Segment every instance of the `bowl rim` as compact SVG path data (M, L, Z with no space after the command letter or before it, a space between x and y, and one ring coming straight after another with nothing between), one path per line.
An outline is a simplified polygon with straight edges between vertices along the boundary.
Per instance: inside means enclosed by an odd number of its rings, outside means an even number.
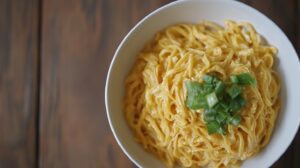
M117 142L118 145L129 159L137 166L139 167L143 167L143 165L140 165L138 161L137 161L129 154L127 150L119 139L117 134L115 131L114 125L112 123L109 104L108 100L109 95L108 93L111 74L113 67L121 49L125 43L126 41L136 29L142 25L145 21L149 19L154 15L165 9L169 8L175 5L178 5L182 3L192 2L197 1L208 2L212 1L217 2L223 2L224 4L224 0L177 0L179 1L174 1L164 5L152 11L145 16L139 21L135 24L121 41L118 46L116 50L110 63L109 68L107 74L105 86L105 104L107 117L111 131L112 131L114 138ZM299 56L296 51L294 46L291 42L287 35L283 32L281 28L268 17L263 13L253 7L246 4L242 2L233 0L229 0L225 3L232 3L251 10L259 15L259 17L262 17L267 20L272 24L272 26L279 30L280 32L283 36L287 40L289 44L298 57L298 66L300 66L300 60ZM300 123L300 118L299 120L297 129L294 129L294 132L291 133L292 137L289 141L288 145L285 147L281 149L283 149L280 155L277 156L272 159L267 166L269 167L273 165L287 150L292 143L299 129Z

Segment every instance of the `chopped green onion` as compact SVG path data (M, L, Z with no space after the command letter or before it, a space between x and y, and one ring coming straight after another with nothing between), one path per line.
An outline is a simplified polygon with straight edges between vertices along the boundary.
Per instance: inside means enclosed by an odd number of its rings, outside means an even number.
M195 95L188 95L186 99L186 103L185 101L187 107L194 110L200 109L202 107L200 101L199 102L199 97Z
M238 77L235 75L231 75L230 78L231 82L235 84L238 84L239 80L238 82Z
M216 120L215 119L215 113L208 112L206 109L203 115L203 118L205 122L208 122Z
M208 106L207 104L205 95L202 93L203 91L202 85L198 82L196 82L186 81L185 83L187 90L187 94L186 101L185 103L188 108L195 110L202 108L206 108Z
M207 108L206 110L205 108L204 114L211 114L215 115L217 113L216 108Z
M236 98L240 106L242 107L246 105L246 101L242 95L240 95Z
M240 116L236 115L233 116L229 118L229 123L236 126L236 125L240 124L241 120Z
M219 78L215 77L214 76L212 83L215 87L217 83L221 81Z
M229 108L230 112L234 113L240 109L240 106L238 102L234 99L230 101L229 104Z
M217 94L221 94L224 90L226 86L224 82L220 81L218 81L216 85L215 90Z
M204 84L203 85L203 93L206 94L210 93L214 90L214 86L211 84L206 83Z
M195 110L203 108L204 110L202 118L206 122L206 126L209 134L217 133L220 134L225 134L225 129L227 124L236 125L240 124L241 120L241 116L239 112L246 104L246 100L244 98L242 93L244 86L248 85L252 85L256 83L255 79L248 73L241 73L243 74L231 75L230 78L231 83L227 83L219 78L211 75L205 75L203 78L203 83L188 81L185 82L187 93L185 104L189 109Z
M239 96L234 99L230 100L229 105L229 107L230 111L234 113L238 111L244 106L245 106L246 102L244 98L241 96Z
M233 99L239 95L240 93L241 95L242 89L240 86L234 84L234 85L231 86L227 91L227 92L232 99Z
M229 104L227 102L223 101L218 104L223 108L225 112L228 112L229 110Z
M249 73L242 73L238 75L237 74L238 82L240 85L255 85L256 83L255 77L254 79Z
M212 84L212 83L214 79L214 77L210 75L204 75L203 80L207 83Z
M185 85L187 89L188 94L200 93L202 90L202 86L199 82L191 81L185 81Z
M221 124L225 123L226 119L229 117L229 114L223 111L224 112L219 112L216 117L216 121L220 124Z
M208 122L206 125L207 129L209 134L219 133L220 134L225 134L225 131L223 127L216 121L210 121L212 122Z
M207 95L206 96L206 100L209 107L213 107L217 102L218 104L218 99L216 94L217 93L213 92Z

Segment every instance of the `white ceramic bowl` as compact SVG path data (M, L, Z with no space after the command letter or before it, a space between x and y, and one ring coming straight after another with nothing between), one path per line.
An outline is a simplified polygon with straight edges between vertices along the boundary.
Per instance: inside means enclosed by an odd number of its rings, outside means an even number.
M299 105L300 95L300 81L299 77L300 71L300 64L296 53L291 43L278 26L260 12L242 3L236 1L214 0L185 0L174 2L157 9L142 20L128 33L119 46L111 63L106 82L105 99L107 113L110 126L119 145L126 154L137 166L146 168L151 167L160 168L165 166L161 162L149 153L144 150L142 146L135 141L133 134L128 126L124 117L122 102L124 95L124 80L132 66L136 58L137 53L142 49L146 42L153 38L155 33L166 27L176 23L189 22L196 23L205 20L213 21L222 24L224 19L230 19L238 21L247 21L252 23L258 32L264 36L270 44L276 46L279 51L278 55L279 63L277 68L281 75L283 84L281 92L282 100L282 107L270 143L256 156L246 160L242 166L244 168L263 168L270 167L285 151L293 139L298 129L300 121Z

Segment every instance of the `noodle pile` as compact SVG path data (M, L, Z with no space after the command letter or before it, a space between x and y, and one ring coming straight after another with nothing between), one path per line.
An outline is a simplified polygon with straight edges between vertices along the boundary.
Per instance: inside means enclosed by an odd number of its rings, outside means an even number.
M137 58L135 65L125 81L126 92L125 99L125 115L128 122L135 134L138 142L142 144L144 148L154 154L169 167L173 167L177 164L184 167L240 167L241 161L258 153L269 141L280 106L279 94L280 88L280 81L278 77L278 73L273 70L274 59L277 49L266 44L250 23L239 23L227 20L224 27L211 22L204 22L197 24L180 24L171 26L156 34L155 39L145 46ZM232 74L245 73L250 73L256 80L257 84L253 87L247 87L244 91L244 96L247 101L246 106L241 109L241 122L238 126L228 125L226 135L214 134L209 135L202 117L203 110L192 111L186 107L185 102L187 94L184 82L188 80L202 82L202 77L208 73L218 74L219 79L225 80Z

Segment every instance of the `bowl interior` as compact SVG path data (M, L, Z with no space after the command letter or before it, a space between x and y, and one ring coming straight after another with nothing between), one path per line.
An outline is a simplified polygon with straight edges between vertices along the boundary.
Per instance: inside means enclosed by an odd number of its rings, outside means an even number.
M187 0L174 2L159 9L153 12L136 25L123 40L115 54L108 74L106 86L106 105L109 121L113 132L121 148L134 163L141 167L165 167L162 163L153 156L144 150L135 140L133 134L129 128L124 117L123 109L124 85L124 80L131 68L136 58L137 53L141 50L146 43L153 38L155 33L163 29L168 26L178 23L196 23L205 20L213 21L223 25L223 21L226 19L251 22L259 33L272 45L278 48L278 63L276 68L281 73L282 87L281 93L282 101L282 106L270 143L256 156L244 162L243 167L247 168L258 167L268 167L274 163L284 152L290 144L296 133L299 126L300 118L300 113L297 112L297 102L300 98L300 82L297 75L300 74L300 70L299 61L295 50L290 42L284 34L272 21L256 10L248 6L236 1L211 0Z

